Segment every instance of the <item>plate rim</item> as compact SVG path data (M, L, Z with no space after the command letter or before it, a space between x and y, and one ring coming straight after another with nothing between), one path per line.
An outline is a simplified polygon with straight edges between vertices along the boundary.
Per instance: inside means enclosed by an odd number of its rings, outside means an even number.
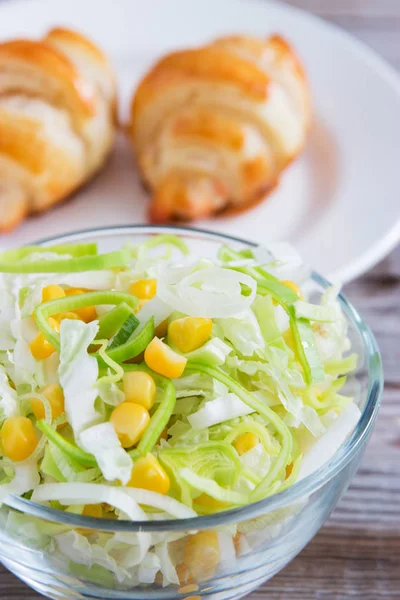
M224 6L242 6L257 5L266 10L272 8L284 14L295 14L298 19L311 23L316 27L325 29L332 36L345 45L356 58L383 78L386 83L397 94L400 114L400 73L392 64L376 50L347 30L321 16L301 7L289 4L285 1L271 0L191 0L192 6L196 4L208 4L213 7L217 4ZM399 212L392 225L386 232L367 249L344 265L326 274L327 279L344 283L354 280L367 272L396 248L400 241L400 202L399 204ZM24 6L29 7L35 6L40 10L44 10L46 6L55 7L58 2L61 6L62 0L3 0L0 4L0 10L2 14L22 10ZM79 6L81 0L69 0L69 4ZM180 3L186 4L188 0L173 0ZM170 0L155 0L159 2L167 2Z

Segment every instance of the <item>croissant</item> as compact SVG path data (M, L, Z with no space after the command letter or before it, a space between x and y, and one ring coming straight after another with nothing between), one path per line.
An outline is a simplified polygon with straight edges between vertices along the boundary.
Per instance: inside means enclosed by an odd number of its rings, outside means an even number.
M153 191L149 217L154 221L164 221L176 218L188 220L205 217L227 207L237 207L257 202L276 186L283 170L299 153L305 142L311 113L309 89L302 66L289 44L279 36L275 35L266 40L242 36L225 37L203 47L175 52L162 58L142 80L132 100L128 131L145 185Z
M51 30L43 40L14 40L0 44L0 232L9 230L18 224L27 214L44 210L67 196L88 179L101 167L112 146L116 127L116 88L114 74L107 59L97 47L78 33L65 29L58 28Z

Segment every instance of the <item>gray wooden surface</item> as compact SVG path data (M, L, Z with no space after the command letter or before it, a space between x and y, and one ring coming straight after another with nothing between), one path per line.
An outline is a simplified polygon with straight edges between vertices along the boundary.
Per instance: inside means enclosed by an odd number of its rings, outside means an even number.
M383 405L372 438L361 466L352 484L326 525L311 543L285 570L250 596L250 600L352 600L357 597L366 600L400 600L400 284L400 247L390 256L362 278L347 286L346 292L372 327L382 351L386 381ZM343 27L378 51L395 66L400 69L400 0L289 0L291 4L307 9ZM0 600L39 600L39 596L0 567Z

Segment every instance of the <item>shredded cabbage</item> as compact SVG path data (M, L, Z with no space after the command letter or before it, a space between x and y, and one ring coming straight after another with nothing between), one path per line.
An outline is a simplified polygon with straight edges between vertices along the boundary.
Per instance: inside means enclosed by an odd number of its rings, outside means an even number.
M228 421L237 417L244 416L254 412L253 409L240 400L233 392L205 403L201 409L188 416L188 420L193 429L204 429L225 421Z
M144 511L139 507L137 503L126 490L101 484L85 483L50 483L37 486L32 495L32 500L36 502L57 501L66 506L74 504L80 505L85 504L97 504L103 502L109 504L122 512L131 520L147 520Z
M97 360L88 354L88 348L95 338L98 330L98 325L97 321L87 324L80 321L66 319L61 322L60 333L60 361L59 368L60 382L64 392L66 414L77 441L79 441L79 434L86 428L98 422L100 417L95 408L97 393L95 386L99 374Z
M16 392L11 386L4 367L0 366L0 422L2 422L7 418L18 414L18 401Z
M127 452L122 448L120 442L113 426L110 422L93 425L80 433L80 443L83 449L89 453L93 454L104 477L108 481L113 481L120 480L124 486L130 481L133 463L131 458Z

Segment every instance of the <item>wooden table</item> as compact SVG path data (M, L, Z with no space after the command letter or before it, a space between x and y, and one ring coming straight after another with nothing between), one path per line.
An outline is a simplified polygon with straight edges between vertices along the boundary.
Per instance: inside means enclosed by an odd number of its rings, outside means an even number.
M400 600L400 318L400 247L365 276L347 286L345 291L372 327L382 351L386 382L383 404L372 438L361 466L352 484L327 524L303 552L282 572L250 596L249 600L351 600L362 598L364 600ZM307 9L345 28L377 50L393 64L400 69L400 0L290 0L291 4ZM40 597L6 571L0 567L0 600L39 600Z

